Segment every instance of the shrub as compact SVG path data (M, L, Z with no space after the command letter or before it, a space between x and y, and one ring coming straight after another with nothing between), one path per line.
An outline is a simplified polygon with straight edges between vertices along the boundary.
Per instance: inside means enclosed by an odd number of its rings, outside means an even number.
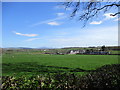
M54 90L58 89L62 90L63 89L80 89L84 90L89 89L93 89L100 88L98 89L112 88L116 90L120 89L120 71L120 64L114 64L112 65L106 65L97 69L93 72L91 72L84 76L77 75L74 73L60 73L54 74L42 75L27 77L23 76L19 77L9 76L3 76L2 78L2 82L1 89L5 90L9 89L11 90L18 89L16 90L33 89L33 90L40 89L47 89L51 90L56 89Z
M81 86L83 87L81 88L86 88L84 87L91 88L113 88L119 90L116 88L120 88L120 64L115 64L111 65L107 65L103 66L100 68L96 69L96 71L94 72L92 72L83 77L82 77L80 81L81 81L85 84Z

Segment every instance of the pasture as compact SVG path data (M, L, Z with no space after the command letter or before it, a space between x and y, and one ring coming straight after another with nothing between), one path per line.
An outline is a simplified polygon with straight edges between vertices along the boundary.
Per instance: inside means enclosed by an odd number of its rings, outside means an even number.
M76 73L75 70L78 69L82 71L79 73L83 73L88 70L95 70L95 69L104 65L110 64L114 64L118 63L118 55L54 55L36 54L29 54L21 53L18 53L14 54L3 54L2 59L2 64L3 76L10 75L17 75L15 76L24 75L32 75L45 74L50 73L67 72L72 72Z

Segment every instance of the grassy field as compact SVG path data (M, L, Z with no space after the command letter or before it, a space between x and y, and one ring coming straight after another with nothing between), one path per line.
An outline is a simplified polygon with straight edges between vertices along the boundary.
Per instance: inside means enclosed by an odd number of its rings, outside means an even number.
M2 64L3 72L3 76L8 75L14 75L14 74L18 76L19 75L24 75L43 74L49 73L66 72L74 72L77 67L83 71L88 70L93 70L101 66L108 64L113 64L118 63L118 56L116 55L48 55L32 54L22 54L18 53L20 54L4 54L2 58L2 60L3 66Z

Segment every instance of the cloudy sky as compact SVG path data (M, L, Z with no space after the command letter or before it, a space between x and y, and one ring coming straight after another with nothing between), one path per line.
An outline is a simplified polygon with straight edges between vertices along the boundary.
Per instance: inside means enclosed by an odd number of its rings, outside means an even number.
M58 5L58 3L52 2L35 2L37 3L29 2L20 2L12 3L4 2L3 5L2 9L3 29L3 43L2 47L31 47L35 48L42 47L59 48L64 47L69 47L98 46L106 45L107 46L111 46L118 45L118 16L114 17L110 16L111 13L115 13L117 11L117 7L116 9L112 9L109 11L105 13L101 13L98 18L95 18L87 23L86 27L82 28L83 24L83 23L77 20L77 18L71 19L69 17L70 13L72 10L72 8L64 9L64 6Z

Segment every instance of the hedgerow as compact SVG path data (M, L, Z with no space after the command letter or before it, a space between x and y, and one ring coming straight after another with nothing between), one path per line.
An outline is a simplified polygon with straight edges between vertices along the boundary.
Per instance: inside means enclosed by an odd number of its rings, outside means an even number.
M23 90L30 89L34 90L49 89L53 90L72 89L80 89L84 90L89 89L95 89L100 88L98 89L113 88L115 90L116 90L120 89L120 64L115 64L111 65L106 65L97 69L94 71L90 72L87 74L83 76L78 75L74 73L58 73L56 74L40 75L28 77L24 76L19 77L11 76L3 76L2 78L2 82L1 89L4 90Z

